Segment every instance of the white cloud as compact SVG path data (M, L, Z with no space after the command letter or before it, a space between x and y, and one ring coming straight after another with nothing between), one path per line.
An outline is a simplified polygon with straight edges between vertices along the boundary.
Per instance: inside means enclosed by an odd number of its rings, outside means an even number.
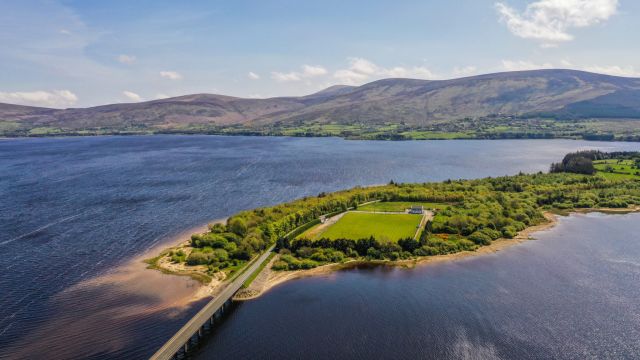
M541 64L537 64L533 62L520 60L516 61L510 60L502 60L502 67L507 71L522 71L526 70L547 69L554 68L553 64L546 62Z
M624 66L626 67L615 65L605 66L591 65L582 67L582 70L592 72L611 75L617 76L630 77L640 77L640 71L638 71L632 66Z
M388 69L381 68L379 71L379 75L386 77L405 78L409 78L432 79L437 78L437 75L427 68L423 66L412 67L408 68L398 66Z
M399 66L388 68L381 67L366 59L362 58L349 58L349 67L346 69L341 69L334 72L333 77L343 84L352 85L356 85L366 81L388 77L400 77L412 78L433 79L439 77L429 69L423 66L405 67Z
M509 30L518 37L541 41L544 47L554 46L558 43L572 40L574 37L569 31L574 28L586 27L594 25L607 20L617 12L618 0L539 0L528 4L524 12L520 12L502 2L498 2L494 5L501 16L501 20L505 22Z
M0 92L0 102L32 106L55 107L69 107L76 103L78 99L74 93L68 90L54 90L52 91L15 92Z
M129 100L136 102L142 101L142 97L136 93L129 91L123 91L123 95Z
M179 80L183 78L181 74L177 72L173 71L161 71L160 74L161 77L172 80Z
M252 80L256 80L260 79L260 76L257 74L253 72L249 72L247 75L248 78Z
M122 54L117 57L117 61L124 64L132 64L136 61L136 57L131 55Z
M361 74L370 75L374 74L379 71L379 67L370 61L363 58L349 58L350 64L349 70L356 72Z
M271 78L279 82L283 82L300 81L301 79L300 75L298 73L294 72L285 73L279 72L274 72L276 71L272 72L271 73Z
M306 65L306 64L302 66L302 72L293 71L285 73L283 72L271 72L271 78L279 82L289 82L298 81L325 75L329 72L324 67L317 65Z
M473 75L477 73L477 67L473 66L466 66L464 67L454 67L452 74L455 77L463 77Z
M361 73L348 69L344 69L338 70L332 76L337 79L340 83L348 85L354 85L363 82L369 78L369 75Z
M302 77L306 77L306 78L319 76L326 75L328 72L324 67L320 66L307 65L303 65L302 69L303 67Z
M518 60L519 61L507 60L502 60L502 66L504 70L509 71L531 70L540 69L548 69L562 67L560 68L571 69L615 76L634 77L640 77L640 71L636 70L633 66L607 65L585 65L575 64L568 59L564 59L559 62L559 66L555 66L554 64L547 62L539 64L528 61Z

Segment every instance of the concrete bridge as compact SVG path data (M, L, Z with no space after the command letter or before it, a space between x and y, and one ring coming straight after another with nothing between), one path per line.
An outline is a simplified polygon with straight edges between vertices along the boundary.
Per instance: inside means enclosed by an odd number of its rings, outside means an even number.
M203 335L204 330L212 326L216 318L220 317L223 313L231 304L233 296L240 290L245 281L253 274L268 257L275 247L275 244L257 258L250 263L246 270L229 283L221 293L213 299L181 328L178 332L157 351L150 359L155 360L167 360L177 358L180 354L185 355L193 342L197 342Z

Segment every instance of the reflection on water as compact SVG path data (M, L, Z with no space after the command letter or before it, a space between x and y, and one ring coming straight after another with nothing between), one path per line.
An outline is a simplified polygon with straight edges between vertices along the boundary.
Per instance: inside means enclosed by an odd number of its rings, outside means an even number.
M187 279L165 276L149 270L140 277L128 266L135 257L182 231L241 210L354 186L398 181L405 182L466 178L545 170L567 152L588 147L610 150L638 149L638 144L570 141L448 141L392 142L350 141L331 139L183 136L155 136L151 137L101 137L3 140L0 146L0 358L47 354L51 359L75 355L94 358L143 357L149 355L171 336L198 306L177 312L170 304L183 304L195 285ZM464 343L476 335L468 333L453 333ZM377 278L395 275L375 273Z
M270 358L349 359L443 358L452 359L526 359L555 358L562 359L637 358L640 353L640 240L635 234L640 233L640 214L618 215L588 214L562 218L554 229L534 234L538 240L526 242L496 253L408 269L381 267L341 271L328 277L306 278L286 283L257 299L241 305L199 352L198 358L266 359Z

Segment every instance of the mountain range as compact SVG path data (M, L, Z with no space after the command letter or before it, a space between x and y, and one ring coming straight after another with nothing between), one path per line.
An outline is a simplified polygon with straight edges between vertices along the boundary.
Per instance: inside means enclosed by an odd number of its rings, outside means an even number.
M7 136L13 130L20 135L37 128L56 129L61 132L70 131L144 129L152 132L177 130L192 127L204 126L208 128L240 127L253 129L321 124L380 126L386 124L400 124L407 128L427 128L435 124L454 123L463 119L479 119L490 117L529 119L546 118L557 120L598 119L640 119L640 79L621 77L571 70L555 69L496 73L449 80L384 79L357 86L337 85L307 96L255 99L209 94L195 94L144 102L115 104L84 108L56 109L5 104L0 104L0 122Z

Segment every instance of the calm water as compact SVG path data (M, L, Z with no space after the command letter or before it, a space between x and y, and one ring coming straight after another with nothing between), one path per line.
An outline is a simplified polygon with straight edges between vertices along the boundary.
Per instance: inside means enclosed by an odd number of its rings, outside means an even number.
M344 271L325 277L303 279L284 284L266 295L249 303L240 304L201 350L198 359L241 359L293 358L300 359L399 359L640 359L640 237L640 215L612 215L590 214L563 218L556 228L536 235L537 239L494 254L412 269L380 268Z
M0 358L145 358L164 342L200 306L180 307L181 295L189 294L194 284L185 279L149 272L131 277L125 270L132 259L184 230L241 210L354 186L399 181L405 182L468 178L546 170L550 162L560 160L564 153L578 149L639 150L640 144L567 141L465 141L371 142L330 139L182 136L155 136L9 140L0 142ZM374 327L397 316L383 296L408 276L376 270L339 274L340 279L354 277L374 286L360 288L360 298L381 298L381 303L366 302L381 315L366 325L352 316L363 316L362 302L352 301L352 293L346 292L335 316L355 323L361 335L353 338L354 346L377 337ZM461 315L481 301L462 302L454 292L443 301ZM288 285L259 301L242 305L237 316L287 292ZM396 294L416 301L403 310L413 314L423 313L422 298L418 294ZM394 341L427 349L414 337L402 336ZM425 339L436 335L409 326L396 334L421 332ZM339 293L335 291L308 301L330 301ZM472 331L461 327L459 336L481 339ZM323 332L312 333L309 344L322 344L312 338L328 339ZM330 349L315 349L316 356L331 355ZM323 294L316 286L308 287L312 294ZM287 308L274 303L273 313ZM252 333L253 328L242 328L242 334ZM322 287L328 280L316 280ZM265 352L248 356L273 355ZM232 320L225 326L238 326Z

